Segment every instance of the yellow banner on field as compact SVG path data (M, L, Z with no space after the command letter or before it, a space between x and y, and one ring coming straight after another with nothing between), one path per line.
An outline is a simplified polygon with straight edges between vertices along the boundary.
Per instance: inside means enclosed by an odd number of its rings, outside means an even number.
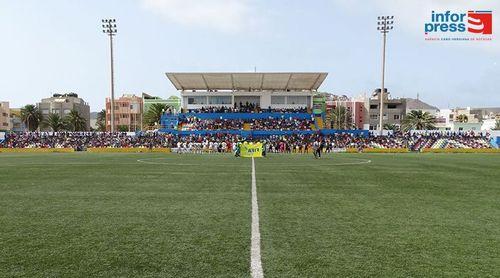
M240 149L241 157L262 157L263 149L263 144L259 142L255 143L249 142L244 142L240 145Z

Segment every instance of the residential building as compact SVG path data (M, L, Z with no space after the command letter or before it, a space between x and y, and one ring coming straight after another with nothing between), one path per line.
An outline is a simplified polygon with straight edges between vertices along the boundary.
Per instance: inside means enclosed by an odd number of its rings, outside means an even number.
M469 123L480 123L482 120L480 116L481 115L476 114L472 111L470 107L466 107L464 108L456 108L452 110L453 116L455 122L459 122L461 117L466 119L462 122Z
M114 107L114 113L115 131L138 131L142 129L143 109L143 101L142 97L137 96L133 94L123 94L123 96L115 100ZM111 101L109 97L106 100L106 127L107 131L111 131Z
M492 124L493 120L482 120L478 114L473 113L470 108L456 108L452 109L441 109L437 115L436 120L436 128L440 130L459 131L478 131L482 130L489 129ZM458 116L463 115L462 118Z
M485 120L491 119L496 120L500 120L500 107L490 107L486 108L470 108L470 113L478 116L476 117L484 121Z
M436 107L426 103L417 98L418 99L410 98L390 98L390 92L386 89L385 91L383 105L384 103L383 113L384 111L383 119L384 125L386 124L400 126L407 114L414 110L418 111L427 112L434 116L438 116L440 110ZM374 130L378 129L379 121L379 113L380 115L379 107L380 101L379 96L381 92L381 89L376 89L372 95L372 97L368 99L369 107L368 111L369 123L369 129Z
M10 111L10 122L11 120L12 129L10 129L14 132L22 132L26 131L26 126L24 122L22 121L21 116L21 109L19 108L11 108Z
M402 120L406 114L406 103L405 99L397 98L391 98L389 93L386 88L383 98L384 107L383 108L383 120L384 124L395 125L400 126ZM379 125L379 118L380 110L379 112L380 102L379 96L381 93L381 89L376 89L372 95L372 97L368 99L368 117L369 117L368 121L370 130L377 130Z
M0 131L10 131L12 128L10 117L10 113L9 102L0 102Z
M331 112L338 107L345 107L352 120L353 125L355 129L363 129L366 127L364 126L367 112L364 99L357 99L348 97L345 95L339 96L335 95L331 95L326 98L326 125L331 124ZM346 129L351 129L351 127L346 127Z
M436 123L435 125L437 129L442 130L451 130L453 122L454 122L454 117L453 110L451 109L440 109L436 116Z
M43 99L36 105L41 113L43 118L47 118L51 114L58 114L62 118L66 117L70 112L71 110L75 110L85 119L86 123L86 130L90 130L90 108L89 104L82 99L78 97L78 94L74 93L68 93L60 94L56 93L52 97ZM41 130L49 130L46 128L41 128Z

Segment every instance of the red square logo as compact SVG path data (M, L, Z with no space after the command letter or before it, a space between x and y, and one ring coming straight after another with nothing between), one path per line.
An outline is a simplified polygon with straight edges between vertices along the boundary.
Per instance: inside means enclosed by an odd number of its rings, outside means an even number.
M492 34L492 24L493 26L492 17L492 11L468 11L468 31L472 33L483 34Z

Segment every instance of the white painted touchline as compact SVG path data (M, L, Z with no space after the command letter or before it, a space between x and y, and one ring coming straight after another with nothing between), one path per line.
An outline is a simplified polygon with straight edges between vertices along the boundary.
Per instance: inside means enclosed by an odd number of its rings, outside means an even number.
M259 214L257 194L256 184L255 167L255 162L252 156L252 184L251 188L252 202L252 208L251 239L251 274L252 278L260 278L264 277L261 259L260 237L259 218Z

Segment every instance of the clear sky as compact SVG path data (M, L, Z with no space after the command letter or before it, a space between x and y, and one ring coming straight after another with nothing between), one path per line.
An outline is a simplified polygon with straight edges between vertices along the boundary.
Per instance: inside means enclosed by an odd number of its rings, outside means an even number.
M115 46L117 94L146 92L164 97L178 94L163 73L170 71L253 71L255 66L258 71L324 71L330 74L320 90L353 96L371 93L375 87L380 87L381 47L381 36L376 29L377 15L395 15L395 27L388 37L386 86L394 97L416 97L418 92L421 99L440 108L463 106L500 106L500 35L500 1L438 1L420 0L394 1L372 0L79 0L0 0L0 100L11 101L11 108L33 103L56 92L75 92L89 102L93 112L103 108L105 98L109 93L109 39L101 32L101 19L111 17L118 20L118 33ZM430 42L424 40L424 23L429 20L432 10L442 11L493 10L493 41L479 42Z

